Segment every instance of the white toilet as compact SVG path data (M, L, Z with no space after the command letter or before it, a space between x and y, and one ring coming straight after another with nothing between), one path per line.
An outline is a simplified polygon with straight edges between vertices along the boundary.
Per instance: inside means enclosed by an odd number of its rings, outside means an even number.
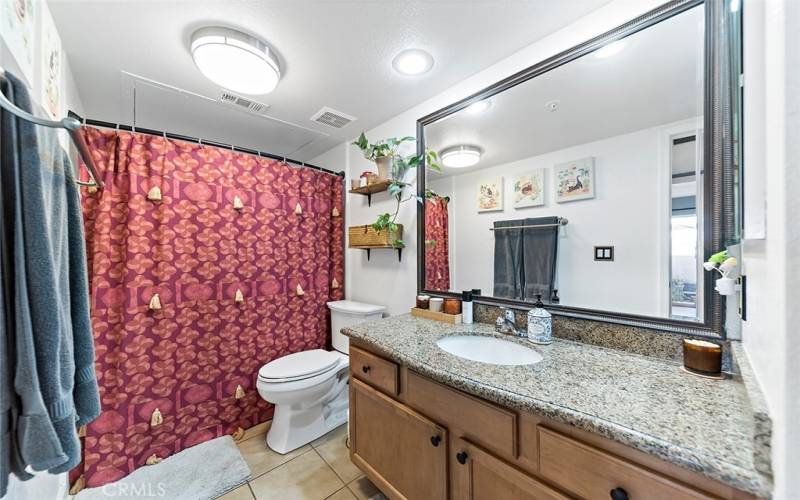
M343 327L380 318L386 307L345 300L326 303L331 311L331 319L333 352L318 349L290 354L267 363L259 371L257 385L258 392L263 399L275 405L273 420L267 435L267 445L276 452L285 454L310 442L346 422L348 415L348 338L340 332Z

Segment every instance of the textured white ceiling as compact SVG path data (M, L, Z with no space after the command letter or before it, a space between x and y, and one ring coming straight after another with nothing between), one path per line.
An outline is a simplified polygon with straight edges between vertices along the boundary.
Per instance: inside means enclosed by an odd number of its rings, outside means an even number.
M136 125L201 137L308 160L339 143L394 116L595 9L610 0L484 0L480 1L450 0L405 1L397 0L282 0L170 1L48 0L88 118L131 124L134 120L133 90L136 86ZM282 63L283 77L275 92L253 98L270 106L268 115L285 123L250 116L191 95L144 84L124 75L123 71L215 99L221 90L202 76L192 62L188 47L190 33L205 25L222 25L237 28L264 38L274 47ZM404 77L393 72L390 61L397 52L408 47L424 48L436 57L433 71L420 77ZM324 105L358 117L358 121L338 130L311 122L309 118Z
M626 38L623 51L602 60L591 53L491 98L492 105L486 113L472 114L462 111L426 127L425 134L426 146L437 151L458 144L477 145L485 151L480 162L474 167L458 169L445 168L443 176L454 175L530 157L643 129L703 115L703 9L699 6ZM546 109L546 102L559 100L557 112Z

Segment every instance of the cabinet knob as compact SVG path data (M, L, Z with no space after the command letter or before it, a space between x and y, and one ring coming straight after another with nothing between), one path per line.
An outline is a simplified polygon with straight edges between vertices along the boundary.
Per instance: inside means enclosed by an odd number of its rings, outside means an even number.
M362 368L362 372L366 374L367 373L370 371L371 367L368 365L363 365Z
M628 494L623 488L617 487L610 491L610 496L612 500L628 500Z
M467 453L462 451L456 454L457 461L462 465L466 463L468 457Z
M437 435L430 437L431 444L435 447L438 447L441 441L441 437Z

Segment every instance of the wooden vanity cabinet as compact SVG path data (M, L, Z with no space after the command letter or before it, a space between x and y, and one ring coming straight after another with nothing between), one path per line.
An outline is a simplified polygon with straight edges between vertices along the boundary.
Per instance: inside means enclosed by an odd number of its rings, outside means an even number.
M350 409L351 415L350 438L350 451L352 461L367 474L379 488L393 499L447 500L447 461L448 435L446 430L413 410L383 394L357 379L350 379Z
M435 381L362 348L351 346L350 383L350 453L352 461L390 498L405 500L539 500L575 498L623 500L648 499L710 499L751 500L755 497L618 443L564 424L550 421L531 413L514 411L465 393Z
M565 500L569 498L563 494L479 447L463 439L455 439L455 462L452 466L452 493L451 498L458 499L483 500Z

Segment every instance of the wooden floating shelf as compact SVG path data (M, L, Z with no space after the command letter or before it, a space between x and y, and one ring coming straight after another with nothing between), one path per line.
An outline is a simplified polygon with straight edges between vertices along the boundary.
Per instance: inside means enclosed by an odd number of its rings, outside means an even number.
M349 193L367 196L368 202L368 206L371 206L371 200L372 194L387 191L390 185L394 183L404 186L407 184L405 183L392 181L390 180L385 180L357 188L351 189L350 188Z
M359 249L366 250L368 262L370 260L371 250L376 249L390 249L397 250L398 254L398 261L402 261L402 255L403 247L397 247L389 245L385 246L350 246L347 248L355 249Z

